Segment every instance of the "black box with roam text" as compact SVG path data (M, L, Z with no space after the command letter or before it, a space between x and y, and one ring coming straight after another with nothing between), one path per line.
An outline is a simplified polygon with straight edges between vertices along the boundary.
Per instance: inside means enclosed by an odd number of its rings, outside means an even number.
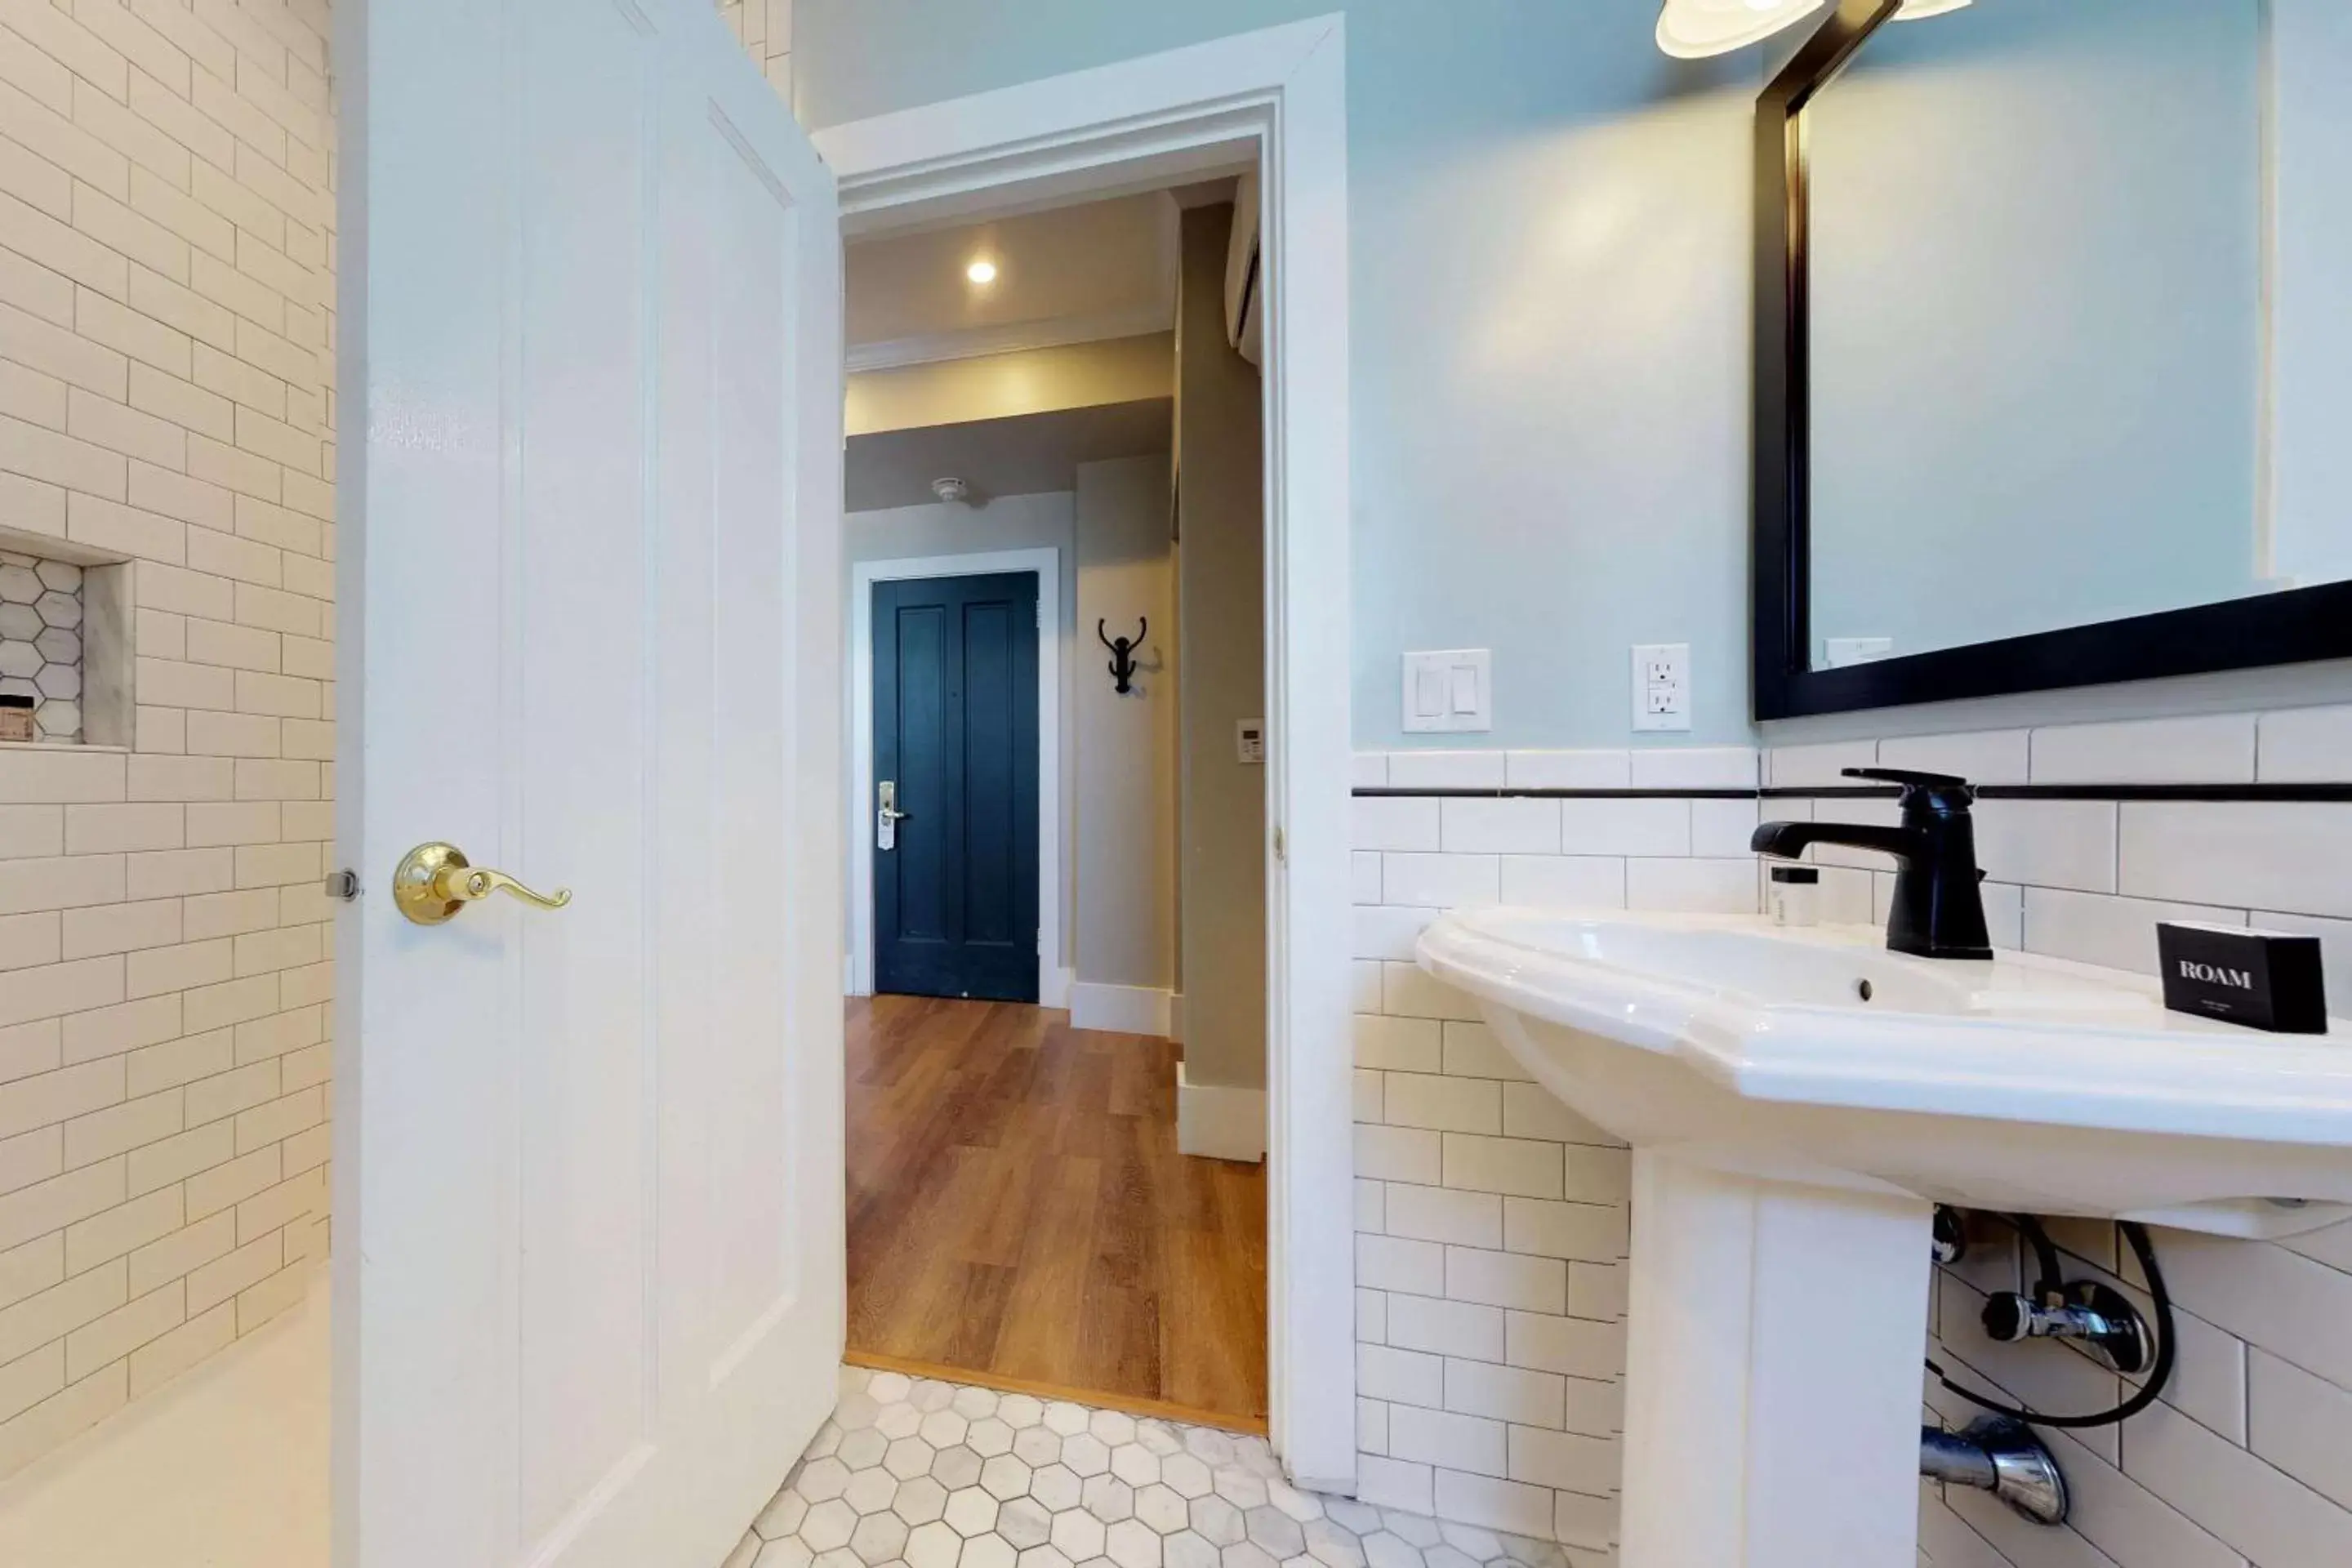
M2327 1030L2320 940L2313 936L2197 922L2158 922L2158 931L2163 994L2168 1008L2275 1032L2318 1034Z

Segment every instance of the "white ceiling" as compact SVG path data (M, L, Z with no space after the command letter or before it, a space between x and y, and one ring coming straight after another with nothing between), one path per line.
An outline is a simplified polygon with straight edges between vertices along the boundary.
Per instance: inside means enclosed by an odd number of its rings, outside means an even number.
M851 437L845 446L845 510L853 512L934 502L931 481L950 475L968 481L976 502L997 497L1072 489L1078 463L1169 452L1172 440L1173 399L1160 397L955 424L929 426Z
M976 224L852 241L845 255L845 311L850 368L861 370L1166 331L1173 325L1178 204L1164 190L1031 213ZM988 286L972 285L965 270L978 258L992 261L998 273Z

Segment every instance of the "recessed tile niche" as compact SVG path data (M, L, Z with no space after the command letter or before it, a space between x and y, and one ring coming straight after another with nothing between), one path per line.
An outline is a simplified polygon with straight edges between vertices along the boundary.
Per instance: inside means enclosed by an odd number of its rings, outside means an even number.
M35 699L36 743L128 746L131 742L130 567L124 563L66 560L44 552L31 542L0 538L0 695L22 695Z

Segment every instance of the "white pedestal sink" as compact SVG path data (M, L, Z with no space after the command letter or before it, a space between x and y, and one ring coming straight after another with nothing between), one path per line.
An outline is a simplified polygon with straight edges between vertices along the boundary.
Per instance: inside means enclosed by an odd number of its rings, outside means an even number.
M2123 1218L2241 1237L2290 1236L2352 1215L2352 1023L2322 1037L2272 1036L2164 1011L2152 979L2015 953L1983 962L1935 962L1886 952L1875 928L1780 929L1753 917L1592 915L1486 908L1444 916L1420 939L1422 967L1475 997L1503 1044L1544 1086L1634 1149L1622 1564L1633 1568L1915 1568L1917 1438L1933 1205Z

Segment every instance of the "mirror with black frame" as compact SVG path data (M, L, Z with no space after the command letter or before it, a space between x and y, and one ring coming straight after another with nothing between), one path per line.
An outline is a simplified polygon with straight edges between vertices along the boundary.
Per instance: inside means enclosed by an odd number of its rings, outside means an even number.
M1985 0L1894 17L1893 0L1843 0L1764 93L1758 125L1757 711L1766 718L2352 654L2352 509L2335 495L2279 495L2274 481L2273 246L2279 208L2271 0Z

